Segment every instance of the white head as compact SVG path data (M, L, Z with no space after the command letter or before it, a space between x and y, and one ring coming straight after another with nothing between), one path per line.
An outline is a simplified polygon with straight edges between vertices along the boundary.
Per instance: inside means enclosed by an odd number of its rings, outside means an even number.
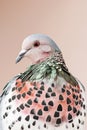
M58 52L61 52L57 45L56 44L52 39L45 35L41 34L35 34L31 35L24 39L23 43L22 44L22 49L19 54L17 58L16 59L16 63L17 63L24 57L28 57L29 59L30 61L31 59L32 64L35 64L40 62L44 60L53 54L53 53L56 49Z

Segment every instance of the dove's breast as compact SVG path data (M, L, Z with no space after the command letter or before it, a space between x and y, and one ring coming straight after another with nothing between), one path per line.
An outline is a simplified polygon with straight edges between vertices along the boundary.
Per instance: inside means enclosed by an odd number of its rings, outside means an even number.
M21 81L23 80L19 79L17 80L16 80L12 83L8 93L4 97L2 101L1 102L1 121L3 128L3 130L29 130L27 129L34 130L40 130L40 129L44 130L48 129L49 130L70 130L70 129L74 130L78 130L78 129L82 130L84 123L86 114L85 97L83 93L83 86L82 89L80 83L79 86L73 86L69 83L68 83L63 80L62 85L61 82L58 82L58 79L52 80L45 79L38 81L31 82L27 81L23 82Z

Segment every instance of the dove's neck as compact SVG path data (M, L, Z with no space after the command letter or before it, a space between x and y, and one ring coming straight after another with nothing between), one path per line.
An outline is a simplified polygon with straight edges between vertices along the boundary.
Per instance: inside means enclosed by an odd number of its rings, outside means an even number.
M68 72L68 69L63 58L63 56L61 52L55 51L51 57L52 60L53 58L53 62L57 63L58 65L62 65Z
M36 59L37 63L36 61L35 64L39 64L39 63L43 62L47 61L46 62L50 60L51 61L52 61L61 65L63 65L63 67L64 67L68 70L66 66L65 61L64 61L62 53L57 51L56 49L55 51L54 51L50 53L45 53L42 55L40 56L39 54L39 59L37 56ZM42 56L42 57L41 58L41 56Z

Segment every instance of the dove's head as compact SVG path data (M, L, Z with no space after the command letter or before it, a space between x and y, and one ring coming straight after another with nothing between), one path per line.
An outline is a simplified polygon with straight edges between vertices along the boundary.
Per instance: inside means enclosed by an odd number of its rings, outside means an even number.
M35 64L43 61L47 58L52 55L55 50L58 50L56 51L61 52L60 50L54 41L49 37L45 35L41 34L35 34L31 35L24 39L23 43L22 44L22 48L18 55L18 57L16 59L16 63L18 63L22 58L27 57L28 57L32 64Z

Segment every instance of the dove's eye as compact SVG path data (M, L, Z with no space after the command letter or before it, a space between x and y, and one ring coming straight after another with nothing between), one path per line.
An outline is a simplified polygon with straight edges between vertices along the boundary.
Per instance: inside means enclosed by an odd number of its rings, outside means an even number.
M40 42L39 41L35 41L34 43L34 47L38 47L40 44Z

